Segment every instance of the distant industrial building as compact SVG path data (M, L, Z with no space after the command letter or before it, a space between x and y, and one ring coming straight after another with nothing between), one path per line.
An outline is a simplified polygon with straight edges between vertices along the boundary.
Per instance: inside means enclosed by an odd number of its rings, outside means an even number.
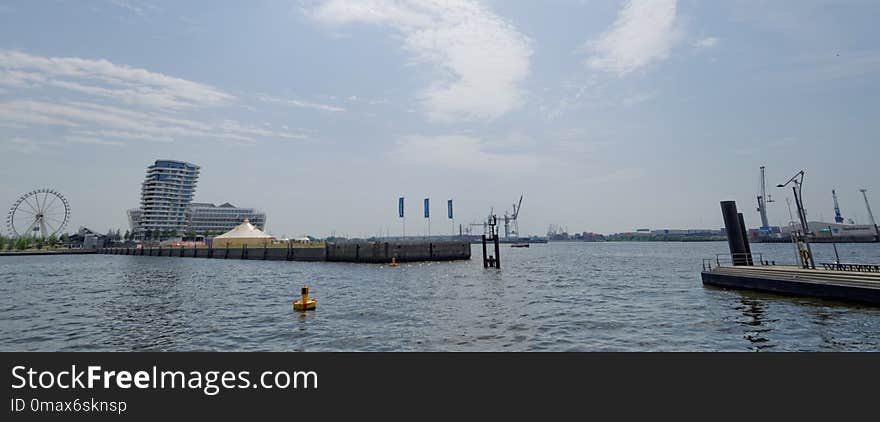
M136 239L142 240L183 236L186 232L194 232L199 235L223 233L232 229L246 220L261 230L265 229L266 214L253 208L238 208L228 202L218 206L211 203L192 203L200 170L199 166L187 162L171 160L158 160L148 167L141 191L141 203L139 208L129 209L127 213L131 230Z
M828 240L836 240L842 242L865 242L878 241L878 234L877 227L873 225L842 224L826 222L812 221L808 221L808 226L813 235L813 239L819 240L824 238ZM801 225L793 222L792 227L782 227L781 229L784 236L789 237L792 229L797 230L801 230Z

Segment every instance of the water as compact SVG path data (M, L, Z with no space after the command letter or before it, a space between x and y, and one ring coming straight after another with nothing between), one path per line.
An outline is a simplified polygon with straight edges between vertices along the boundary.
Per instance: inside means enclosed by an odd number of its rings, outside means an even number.
M477 246L472 261L460 262L403 264L396 268L379 265L172 258L109 255L0 257L0 350L33 351L231 350L308 351L801 351L878 350L880 343L880 309L831 301L704 287L700 280L701 258L728 251L726 243L552 243L517 249L502 246L503 271L483 270ZM843 262L880 262L880 244L838 244ZM792 244L755 244L752 249L779 263L795 261ZM292 311L291 303L306 282L318 300L318 310L304 314ZM818 262L833 260L832 245L813 245Z

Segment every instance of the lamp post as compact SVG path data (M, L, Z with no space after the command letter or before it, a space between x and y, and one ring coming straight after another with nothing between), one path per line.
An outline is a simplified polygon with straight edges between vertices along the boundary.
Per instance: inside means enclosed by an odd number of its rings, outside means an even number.
M792 187L797 210L801 224L802 239L806 247L807 257L802 259L805 269L808 265L811 269L815 269L815 265L808 237L810 233L802 200L802 187L804 176L804 171L801 170L785 183L777 185L778 188L783 188L790 184L794 184Z

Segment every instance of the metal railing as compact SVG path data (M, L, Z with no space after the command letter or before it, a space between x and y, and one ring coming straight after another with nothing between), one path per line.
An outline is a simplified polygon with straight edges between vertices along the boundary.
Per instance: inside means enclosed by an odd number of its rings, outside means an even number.
M702 258L702 265L703 271L709 271L716 268L723 267L728 267L738 265L769 266L776 265L775 260L773 261L765 260L762 253L742 253L732 254L729 253L725 254L717 254L712 258Z
M819 263L823 268L827 270L847 271L854 272L880 272L880 265L872 264L841 263L837 262L831 263Z

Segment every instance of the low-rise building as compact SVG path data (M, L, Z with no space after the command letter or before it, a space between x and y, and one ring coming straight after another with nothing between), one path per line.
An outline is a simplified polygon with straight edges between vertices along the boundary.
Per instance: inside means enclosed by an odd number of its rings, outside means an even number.
M243 208L237 207L229 203L225 203L218 206L212 203L192 203L188 211L188 218L187 231L193 231L197 234L202 235L206 233L218 234L227 232L245 221L249 221L252 225L261 230L265 230L266 214L254 208Z

